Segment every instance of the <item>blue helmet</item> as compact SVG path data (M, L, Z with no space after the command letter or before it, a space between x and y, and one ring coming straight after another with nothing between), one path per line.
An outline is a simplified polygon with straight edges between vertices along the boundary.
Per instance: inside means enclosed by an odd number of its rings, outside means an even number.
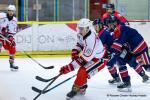
M114 4L107 4L106 7L106 9L111 8L114 10L115 8Z
M120 23L119 19L115 16L110 16L110 17L105 20L104 19L104 23L107 27L109 25L107 24L112 24L116 23L118 25Z

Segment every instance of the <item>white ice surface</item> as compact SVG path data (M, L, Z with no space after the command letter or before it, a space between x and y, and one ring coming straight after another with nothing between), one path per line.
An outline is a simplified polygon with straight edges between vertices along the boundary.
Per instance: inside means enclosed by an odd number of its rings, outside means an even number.
M31 90L31 86L35 86L41 89L42 89L49 83L43 83L39 81L38 82L35 78L36 75L40 76L44 78L50 78L58 74L59 70L61 66L69 63L70 62L70 58L36 58L37 61L46 66L53 65L55 66L55 68L50 70L46 70L42 68L30 59L28 58L16 58L16 63L19 67L19 71L17 72L11 72L9 68L9 66L8 59L2 59L1 57L0 62L0 100L33 100L33 98L38 94ZM142 83L142 81L141 77L137 75L133 69L129 68L128 67L130 76L131 74L132 92L118 92L116 86L109 85L108 83L108 79L112 78L111 77L108 72L107 68L106 67L88 81L88 88L86 93L85 96L78 96L71 100L150 100L150 84L146 84ZM74 78L59 86L46 94L40 96L37 100L65 100L65 95L70 91L75 78ZM53 86L69 77L74 75L77 71L74 71L57 79L52 86ZM132 95L137 95L135 96ZM140 95L145 95L143 96Z

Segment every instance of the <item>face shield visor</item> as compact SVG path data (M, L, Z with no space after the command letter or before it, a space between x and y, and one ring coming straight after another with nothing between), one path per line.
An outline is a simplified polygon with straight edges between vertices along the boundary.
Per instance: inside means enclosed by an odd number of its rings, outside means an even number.
M77 32L83 36L84 36L89 32L90 28L88 27L81 27L77 26Z

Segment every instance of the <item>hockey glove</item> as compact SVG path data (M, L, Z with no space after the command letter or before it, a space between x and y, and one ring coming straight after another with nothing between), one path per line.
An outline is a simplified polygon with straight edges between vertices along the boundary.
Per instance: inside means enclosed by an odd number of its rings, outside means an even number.
M71 63L62 67L61 68L59 72L61 73L59 74L66 74L74 70L74 68L72 64Z
M107 66L113 66L116 62L118 55L117 55L114 53L112 53L110 59L108 61Z
M8 39L10 41L10 45L13 46L15 46L16 45L15 40L12 36L9 36Z
M72 60L74 60L78 58L79 56L79 51L76 49L72 49L72 53L71 56Z
M3 27L1 31L3 36L5 36L7 33L7 28Z
M107 50L105 55L104 58L105 59L110 59L111 57L111 53Z

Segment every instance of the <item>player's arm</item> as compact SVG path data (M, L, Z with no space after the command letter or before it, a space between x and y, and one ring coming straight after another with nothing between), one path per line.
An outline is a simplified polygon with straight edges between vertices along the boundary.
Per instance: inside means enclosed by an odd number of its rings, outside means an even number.
M109 31L106 31L106 41L107 49L110 49L111 48L111 44L112 46L114 39L113 41L113 37Z
M106 14L103 14L102 19L101 19L105 26L106 25L107 25L106 21L109 16L108 13L104 13Z
M72 60L77 59L79 57L79 53L83 50L83 46L79 43L77 42L75 46L72 50L71 52L71 56Z
M95 52L96 38L95 36L91 36L85 40L85 43L83 49L80 54L80 56L71 63L75 66L75 69L81 67L82 67L88 63L88 62L92 60L94 56L96 51Z
M127 31L125 27L123 26L118 25L115 30L113 34L112 34L114 39L113 43L111 47L111 52L115 53L116 54L120 53L122 51L122 47L123 45L126 41L127 36L126 31Z
M60 73L65 74L70 72L80 67L82 67L87 64L91 59L92 61L93 56L94 58L95 53L94 49L95 51L96 39L95 37L91 39L91 38L89 39L92 41L86 40L85 39L85 44L86 42L85 47L84 45L82 52L81 50L81 55L79 56L75 59L69 64L62 67L60 71Z

